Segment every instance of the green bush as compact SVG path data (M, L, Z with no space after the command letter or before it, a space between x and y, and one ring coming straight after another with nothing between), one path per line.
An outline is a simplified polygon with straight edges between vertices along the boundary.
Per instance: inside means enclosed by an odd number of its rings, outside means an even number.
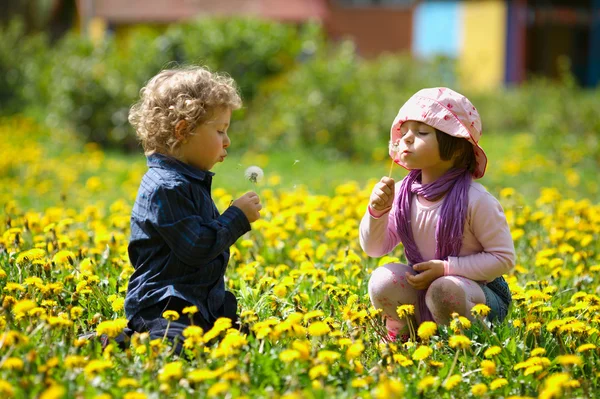
M123 44L110 35L99 45L94 45L90 40L75 33L68 34L53 47L48 48L43 37L36 39L24 37L18 24L0 35L0 104L4 113L16 112L24 108L34 108L38 115L49 123L70 126L86 141L93 141L106 146L130 149L138 147L135 135L127 121L129 107L137 98L140 88L161 69L179 64L192 64L205 65L215 71L227 72L238 82L245 102L251 102L260 83L296 66L298 60L320 50L324 41L320 25L310 24L300 27L255 19L204 19L170 27L164 31L145 27L134 29ZM18 58L11 53L18 49ZM20 41L26 41L29 45L24 47Z
M33 103L40 102L38 86L40 79L41 71L47 63L47 40L45 36L40 34L29 36L24 35L24 26L21 20L15 19L4 28L0 28L0 113L6 114L22 112Z
M557 160L585 156L592 162L600 163L599 147L600 115L597 111L600 90L582 90L576 86L565 63L560 83L537 79L520 86L488 92L464 91L454 80L454 61L446 59L417 60L408 55L388 55L370 60L359 58L351 42L327 45L322 27L317 24L293 25L246 18L220 19L204 19L160 29L149 27L139 27L131 31L124 41L109 35L101 45L95 45L80 35L71 33L50 48L44 35L24 36L22 25L17 20L0 32L0 112L5 114L32 110L50 126L70 126L82 139L121 149L138 149L137 140L127 120L129 108L138 96L139 89L161 69L178 63L205 65L213 70L227 72L239 83L245 105L242 111L235 113L236 147L266 151L274 148L305 147L329 157L364 158L385 157L390 124L399 108L412 94L423 87L449 86L468 96L479 109L486 135L511 131L524 131L534 133L539 146Z
M279 79L263 85L248 114L247 120L243 122L243 129L252 133L249 142L258 150L264 150L273 145L283 148L298 146L326 149L326 155L330 157L371 157L374 152L387 148L388 134L392 122L403 102L418 89L433 85L448 85L441 72L442 67L438 62L425 63L413 61L409 56L386 56L370 61L358 57L351 42L344 42L331 54L323 54L310 60Z

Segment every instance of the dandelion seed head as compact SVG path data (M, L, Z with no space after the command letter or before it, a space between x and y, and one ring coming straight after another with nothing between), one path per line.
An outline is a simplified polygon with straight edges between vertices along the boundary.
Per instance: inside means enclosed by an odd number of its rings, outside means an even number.
M264 176L264 172L263 171L260 167L256 166L251 166L246 169L245 174L246 179L247 179L253 183L257 183L261 181L262 180Z

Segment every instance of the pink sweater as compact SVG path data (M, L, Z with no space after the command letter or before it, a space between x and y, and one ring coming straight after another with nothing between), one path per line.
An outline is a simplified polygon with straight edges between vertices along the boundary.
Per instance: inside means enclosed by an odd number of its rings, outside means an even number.
M467 217L461 251L459 257L449 257L445 269L445 275L459 275L476 281L489 282L511 270L515 263L515 250L509 228L501 205L480 183L472 182L468 193L469 199ZM366 254L372 257L379 257L390 253L400 242L396 225L396 198L390 212L378 218L373 217L368 210L360 223L360 244ZM414 194L411 206L411 222L414 239L424 260L434 260L436 246L435 231L443 200L429 205L421 204ZM396 186L396 197L399 192L399 182Z

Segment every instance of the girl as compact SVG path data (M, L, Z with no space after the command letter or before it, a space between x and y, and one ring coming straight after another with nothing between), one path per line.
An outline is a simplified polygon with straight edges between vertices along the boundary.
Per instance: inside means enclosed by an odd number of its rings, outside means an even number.
M390 155L395 162L409 170L409 174L397 185L391 177L384 177L373 188L367 211L360 224L360 243L364 251L371 257L379 257L389 253L402 241L409 265L391 263L378 268L372 273L368 288L373 307L383 310L390 339L395 340L399 334L404 341L408 336L408 325L397 315L396 308L404 304L415 304L415 317L418 324L429 319L439 324L448 324L453 311L470 318L470 309L477 304L485 304L491 308L489 319L504 320L511 300L510 291L502 276L514 267L515 255L514 246L504 213L498 201L480 184L473 181L484 176L487 160L486 155L478 143L481 133L481 123L477 110L466 97L447 88L430 88L421 90L411 97L400 110L391 127Z

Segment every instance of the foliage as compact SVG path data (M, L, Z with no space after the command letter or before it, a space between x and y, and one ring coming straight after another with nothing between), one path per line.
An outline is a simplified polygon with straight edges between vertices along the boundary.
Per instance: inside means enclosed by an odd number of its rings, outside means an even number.
M262 90L253 103L242 129L251 132L261 132L250 139L259 151L274 145L284 148L303 146L313 149L324 149L329 158L342 156L369 159L379 146L387 146L389 128L401 104L419 89L433 84L444 85L447 81L442 81L438 63L418 63L405 56L384 56L371 62L358 57L351 42L343 42L340 46L307 61L286 75L262 86Z
M137 146L135 136L127 121L129 107L137 98L140 87L163 68L185 64L207 65L211 70L228 72L238 82L245 102L251 102L260 83L294 66L298 58L309 57L323 45L323 36L319 25L309 24L299 27L254 19L200 19L193 22L170 27L165 30L143 27L132 30L124 41L110 34L102 43L96 44L74 32L67 35L52 47L48 47L45 36L25 37L18 21L0 33L0 71L4 72L0 81L2 113L9 113L30 109L53 126L71 126L84 140L108 146L133 149Z
M35 115L51 127L71 127L83 140L121 149L135 149L139 147L127 119L129 109L145 82L163 68L180 63L204 64L214 70L228 72L239 83L245 104L243 109L234 114L234 128L242 133L236 137L237 146L262 151L272 147L285 149L302 147L331 159L380 159L385 156L390 125L397 111L410 95L422 87L447 86L462 91L453 76L454 62L448 59L416 60L407 55L385 55L375 59L361 59L350 42L326 43L322 26L309 23L300 27L255 19L205 19L167 27L139 27L129 30L126 35L110 35L98 45L72 32L50 48L44 35L24 36L22 25L17 20L0 32L0 111L5 114L24 112ZM485 136L511 131L533 133L536 145L545 147L547 154L558 162L578 154L598 164L600 151L598 136L600 117L596 109L600 94L600 90L581 90L575 84L564 62L560 82L536 79L519 86L489 92L463 91L478 108L482 117ZM569 145L557 146L556 141L564 141Z

